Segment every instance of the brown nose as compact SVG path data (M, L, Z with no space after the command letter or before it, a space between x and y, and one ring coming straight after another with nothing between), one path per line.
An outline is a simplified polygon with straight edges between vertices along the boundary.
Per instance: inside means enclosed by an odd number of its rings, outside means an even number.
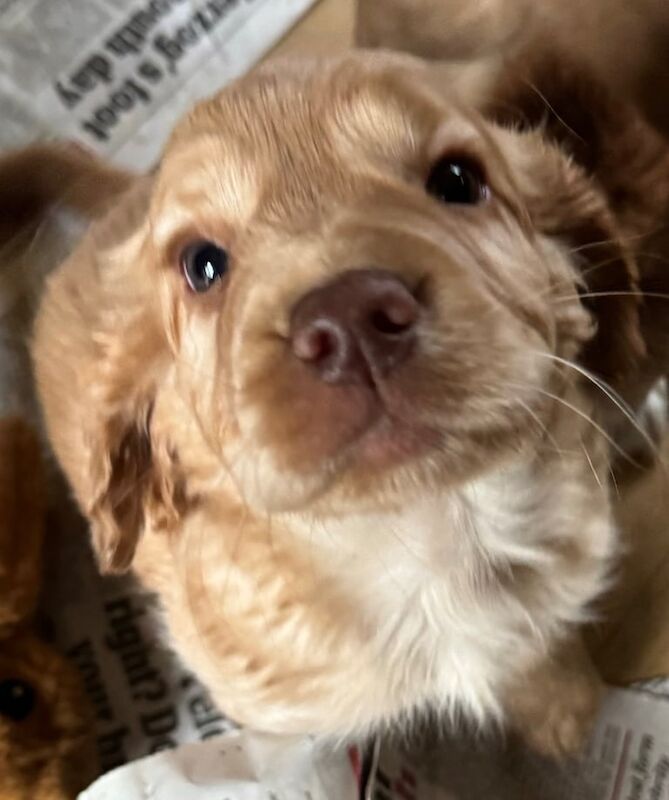
M325 286L312 290L300 299L293 310L291 322L292 350L297 357L313 366L324 381L332 383L369 382L375 376L387 374L408 356L415 342L415 328L420 309L418 302L404 284L390 272L379 269L361 269L347 272Z

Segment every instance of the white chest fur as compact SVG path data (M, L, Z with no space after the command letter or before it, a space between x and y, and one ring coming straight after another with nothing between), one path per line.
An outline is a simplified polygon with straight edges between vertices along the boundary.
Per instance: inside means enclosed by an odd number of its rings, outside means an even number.
M605 486L584 465L583 453L538 464L536 460L518 461L445 495L422 498L401 514L378 514L307 527L301 531L323 570L351 599L363 624L360 646L368 651L366 660L375 663L382 688L402 711L428 706L447 713L462 705L478 719L502 713L499 704L502 686L532 666L568 625L582 621L588 614L588 603L602 590L615 541Z

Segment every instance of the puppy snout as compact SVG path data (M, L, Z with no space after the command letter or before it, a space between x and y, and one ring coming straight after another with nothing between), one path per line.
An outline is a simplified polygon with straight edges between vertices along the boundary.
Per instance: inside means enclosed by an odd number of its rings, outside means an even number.
M417 322L420 314L420 304L400 279L388 271L380 269L362 269L347 272L328 284L310 291L299 300L293 310L291 322L291 342L294 355L315 369L323 381L330 383L369 383L391 371L407 358L415 343Z

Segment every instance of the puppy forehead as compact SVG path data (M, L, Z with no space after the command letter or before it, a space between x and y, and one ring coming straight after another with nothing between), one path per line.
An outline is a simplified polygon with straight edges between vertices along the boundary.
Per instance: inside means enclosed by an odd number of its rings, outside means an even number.
M274 190L309 181L311 195L333 190L339 184L337 176L364 170L368 159L401 160L413 157L447 117L473 132L474 124L462 116L457 105L439 101L421 88L414 74L399 71L355 69L350 62L343 68L287 75L261 73L229 89L196 108L175 133L163 164L163 188L169 196L170 228L176 226L178 218L191 216L194 209L203 214L222 214L238 222L250 219L271 183Z
M194 219L213 221L222 215L227 219L241 221L248 219L257 203L259 192L258 165L236 145L234 138L212 133L195 134L184 146L178 146L168 153L161 166L153 201L160 211L153 219L153 233L158 241L167 242L173 234L182 228L192 225Z

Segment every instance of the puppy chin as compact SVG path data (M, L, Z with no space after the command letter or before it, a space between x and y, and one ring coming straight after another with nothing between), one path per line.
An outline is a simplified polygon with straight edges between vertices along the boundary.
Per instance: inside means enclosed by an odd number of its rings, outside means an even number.
M334 461L324 462L318 469L302 473L281 467L270 448L243 441L226 448L225 457L230 467L229 472L236 490L247 505L259 514L266 514L299 511L311 505L329 489L335 481L338 473L338 466Z
M225 457L232 466L231 473L237 490L249 506L262 513L275 513L322 509L328 509L328 513L354 510L352 505L377 506L378 497L385 496L385 488L390 484L406 482L408 474L416 474L410 484L417 483L430 454L437 450L444 437L437 430L417 422L410 422L394 418L381 411L378 416L358 438L343 445L335 455L315 465L310 454L305 453L305 469L300 471L280 466L271 448L237 444L234 453L229 450ZM358 502L352 502L357 494Z
M440 438L436 431L420 424L411 424L402 420L394 419L384 414L361 439L353 448L352 458L362 466L374 470L385 471L395 466L419 458L436 445Z

